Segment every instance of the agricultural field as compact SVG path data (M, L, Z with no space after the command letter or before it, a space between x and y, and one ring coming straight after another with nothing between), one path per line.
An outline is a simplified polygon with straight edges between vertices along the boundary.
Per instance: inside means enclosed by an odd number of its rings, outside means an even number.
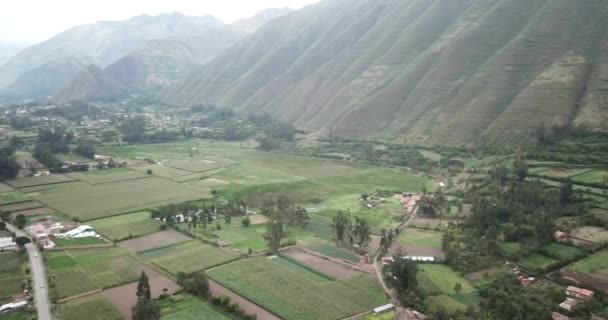
M141 271L145 271L151 276L158 274L129 256L127 252L117 248L100 248L98 249L91 249L60 251L55 251L48 253L48 264L51 275L55 279L57 294L58 298L63 298L98 289L111 287L137 280Z
M328 238L333 238L333 231L331 227L332 222L331 219L315 214L311 214L309 211L309 220L307 226L304 228L322 236Z
M228 262L240 257L227 251L204 244L199 241L194 240L169 246L141 252L137 252L139 257L172 274L176 275L180 272L190 273L208 269Z
M94 185L83 186L79 188L58 190L54 189L43 191L34 195L34 198L50 207L71 217L77 217L84 221L111 216L117 214L155 207L173 203L179 203L206 198L211 195L198 192L173 181L155 177L145 178L145 182L141 179Z
M161 320L231 320L231 318L225 315L210 305L201 301L194 297L183 294L179 294L168 298L160 300L158 302L161 308Z
M117 245L131 252L138 252L145 251L156 248L162 248L170 246L179 243L191 240L191 238L181 233L171 229L167 230L161 231L151 234L137 238L123 241L118 243Z
M359 256L346 250L347 249L338 248L332 243L324 239L316 238L308 239L299 241L298 244L303 247L321 254L332 258L339 259L356 263L359 262Z
M569 268L573 270L581 273L593 275L605 280L608 280L608 250L605 249L590 256L571 265Z
M173 179L185 176L192 174L193 173L188 171L177 169L163 165L154 164L150 164L146 165L136 166L132 169L145 173L149 170L151 170L153 175L166 178Z
M112 240L117 241L132 237L135 237L145 235L159 231L161 226L163 225L163 222L153 219L151 219L150 212L146 211L141 211L128 214L90 221L88 224L92 226L95 230L97 232Z
M62 174L53 174L48 176L34 177L29 177L21 178L14 180L10 180L6 182L8 184L16 188L32 187L45 185L61 183L73 181L74 179L66 175Z
M83 319L83 315L86 315L86 319L91 320L123 320L122 316L109 299L97 295L96 297L81 301L70 302L60 305L59 311L62 320L79 320Z
M588 226L585 226L574 229L571 233L571 237L575 237L595 243L599 244L608 243L608 230L598 227Z
M550 257L538 253L534 253L524 258L524 259L519 262L519 265L529 270L542 272L547 271L558 263L559 261Z
M21 258L14 253L10 252L11 253L0 253L0 304L10 300L12 296L22 292L22 285L24 280L24 276L22 268L22 263Z
M386 298L381 288L373 277L363 276L356 276L342 280L332 280L323 278L309 270L305 271L292 269L274 258L258 257L235 261L207 271L211 278L280 317L288 319L340 319L363 312L386 303Z
M10 186L4 183L0 183L0 193L3 193L13 191L13 187Z
M280 251L280 257L292 261L291 263L300 266L304 266L312 270L316 270L331 279L346 279L358 274L358 272L352 269L349 265L337 263L333 261L330 261L323 257L320 257L298 247L291 247Z
M577 259L585 255L585 251L576 247L571 246L563 244L556 243L552 243L542 248L541 247L541 252L546 255L552 258L557 259L561 261L572 261Z
M542 168L543 170L532 172L539 175L548 177L553 178L569 178L583 174L592 170L588 168L564 168L556 167Z
M94 170L86 172L82 172L72 173L69 174L72 178L86 182L93 185L137 179L145 178L149 178L151 176L144 173L126 168L115 168L117 169L98 170Z
M30 198L24 194L20 192L16 191L10 191L12 192L1 193L0 196L0 205L12 204L13 203L25 202L30 200Z
M406 245L412 245L424 247L428 247L440 249L442 248L442 243L443 233L435 231L413 228L407 228L401 232L397 240L398 243Z
M600 184L604 181L603 179L608 176L608 171L604 170L595 169L590 171L573 177L573 181L583 183L589 183Z
M57 247L65 247L80 246L97 245L106 244L106 242L102 239L94 237L87 237L85 238L53 238L53 241Z
M432 296L428 298L432 305L437 305L433 302L437 300L447 303L444 305L460 308L459 305L463 305L465 309L468 306L474 307L478 305L479 299L476 288L467 280L447 266L436 264L420 264L418 267L418 280L420 288L428 295ZM461 288L458 292L456 288L459 283Z

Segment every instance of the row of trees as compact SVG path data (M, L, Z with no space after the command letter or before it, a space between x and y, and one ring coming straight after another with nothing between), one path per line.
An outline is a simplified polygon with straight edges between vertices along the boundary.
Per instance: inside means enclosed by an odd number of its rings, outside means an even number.
M279 196L276 200L268 199L261 205L261 214L268 218L267 229L264 237L267 242L269 251L274 254L276 254L280 248L282 241L286 235L286 231L285 226L296 226L303 227L307 225L309 221L309 217L308 213L305 209L295 205L290 199L284 196Z
M365 248L371 239L371 228L367 222L367 221L359 217L355 216L354 221L352 221L350 215L340 210L337 215L333 217L331 226L336 242L340 245L349 245L352 247L356 246Z

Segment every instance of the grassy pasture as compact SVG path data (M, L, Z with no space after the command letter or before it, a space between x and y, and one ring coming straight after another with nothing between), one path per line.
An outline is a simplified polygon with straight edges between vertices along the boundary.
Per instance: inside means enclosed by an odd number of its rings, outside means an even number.
M89 224L99 233L113 240L120 240L125 239L131 236L135 237L152 233L158 231L163 224L161 221L155 220L150 218L150 213L146 211L141 211L128 214L90 221Z
M459 302L453 298L449 296L445 295L439 295L435 296L427 297L427 302L431 309L431 310L435 310L441 307L449 312L464 312L467 310L467 306Z
M429 247L441 249L442 247L442 241L443 233L434 231L414 228L408 228L401 232L397 240L400 244L421 246L425 247Z
M58 211L73 217L78 217L84 221L154 207L172 203L178 203L205 198L211 195L197 192L176 182L160 178L153 177L144 179L131 180L104 184L85 186L75 189L53 190L42 191L34 196L37 200Z
M180 272L190 273L203 270L226 263L239 257L226 251L202 243L198 241L190 241L166 247L149 250L138 253L140 257L150 262L154 265L176 276Z
M62 320L81 320L85 314L87 320L119 320L124 319L120 313L114 306L110 300L99 296L98 298L91 300L87 300L82 302L62 304L59 309Z
M537 253L533 253L522 260L519 264L523 267L530 270L539 271L545 271L549 269L553 266L558 263L558 260Z
M98 285L86 272L79 268L75 268L71 269L67 269L63 271L50 274L54 280L58 298L64 298L80 294L94 290L99 289Z
M85 172L70 173L69 175L73 178L86 182L90 184L101 184L122 181L137 179L146 178L150 177L150 175L137 171L126 168L115 168L117 169L96 170Z
M570 268L575 271L588 274L592 274L598 271L608 268L608 248L598 252L594 254L571 265Z
M18 191L11 191L13 192L9 192L0 194L0 205L10 204L15 203L29 201L30 199L29 197L22 193Z
M583 174L592 170L588 168L565 168L549 167L544 170L534 173L544 176L555 178L566 178L575 176Z
M357 276L345 280L320 282L310 278L308 274L293 270L272 260L265 257L258 257L237 261L209 270L208 275L213 279L282 318L298 320L303 319L341 319L351 315L357 314L386 303L386 299L382 290L373 277Z
M48 176L34 177L27 177L21 178L14 180L6 181L6 183L14 187L19 188L39 186L53 184L62 183L67 182L75 180L67 175L59 174L53 174Z
M359 257L354 254L338 248L331 243L323 239L315 238L302 241L301 240L301 244L306 248L314 251L329 257L354 262L359 262Z
M22 292L23 275L20 257L15 254L11 252L12 253L0 253L0 304L5 301L10 299L11 296Z
M309 214L310 220L305 228L315 233L327 238L333 238L333 231L331 227L332 220L322 216L315 214Z
M191 172L170 167L162 165L150 164L151 165L146 165L133 167L133 169L147 174L147 170L151 170L154 175L166 178L173 179L192 174Z
M585 252L579 248L563 244L555 243L551 243L541 249L541 252L552 258L557 259L561 261L572 261L585 255Z
M102 239L101 239L94 237L88 237L84 238L57 238L53 239L53 241L56 245L58 247L66 247L75 246L92 245L105 244L106 242Z
M418 280L421 287L427 294L441 294L450 295L471 293L476 291L473 285L467 280L447 266L438 264L420 264L418 267ZM454 288L456 283L460 283L463 289L459 292L456 292Z
M604 178L608 176L608 171L604 170L595 169L579 175L577 175L572 178L574 182L589 183L602 183Z
M161 320L230 320L233 319L221 313L208 304L201 302L197 300L193 305L178 311L161 316ZM166 312L162 309L163 313Z

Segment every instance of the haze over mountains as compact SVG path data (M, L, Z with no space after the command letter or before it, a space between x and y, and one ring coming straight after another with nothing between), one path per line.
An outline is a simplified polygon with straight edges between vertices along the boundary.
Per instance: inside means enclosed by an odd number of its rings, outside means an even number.
M67 87L78 75L80 79L88 78L79 72L88 73L88 66L93 63L102 69L108 67L121 80L125 81L124 85L133 89L145 89L149 86L170 83L180 78L195 66L206 62L252 30L251 26L260 25L276 16L285 13L284 9L268 10L264 15L254 17L241 28L238 24L227 25L211 16L195 17L187 16L177 13L154 16L143 15L121 22L102 22L74 27L44 42L28 48L24 50L0 68L0 96L11 98L31 98L55 95L61 90L65 98L72 98ZM98 96L96 92L87 93L77 92L75 96ZM140 74L125 74L125 70L136 70ZM88 86L78 85L81 90ZM55 79L50 82L44 79Z

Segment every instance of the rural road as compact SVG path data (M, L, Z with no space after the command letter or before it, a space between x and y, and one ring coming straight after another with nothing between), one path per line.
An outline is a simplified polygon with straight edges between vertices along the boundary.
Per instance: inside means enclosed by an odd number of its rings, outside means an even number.
M50 304L48 293L48 287L44 265L41 255L37 246L33 243L29 243L25 245L25 247L28 253L29 259L31 266L31 273L33 280L33 289L37 312L37 320L52 320ZM16 234L18 237L27 235L22 231L9 224L7 224L8 229Z

